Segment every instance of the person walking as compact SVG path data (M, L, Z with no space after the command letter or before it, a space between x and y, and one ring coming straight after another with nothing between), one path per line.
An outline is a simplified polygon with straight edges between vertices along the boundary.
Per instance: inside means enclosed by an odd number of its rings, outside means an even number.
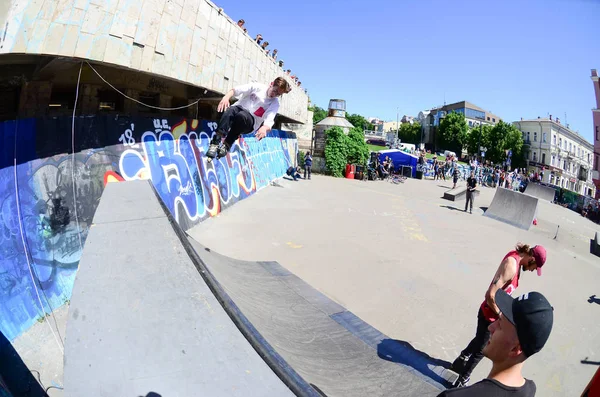
M460 172L458 166L456 166L454 167L453 176L453 189L455 189L458 181Z
M460 375L455 386L460 387L467 385L470 379L470 375L483 356L482 352L489 340L490 336L489 326L498 319L499 310L495 300L497 290L503 290L510 295L518 287L521 271L531 271L536 270L539 277L542 273L542 268L546 261L546 251L543 246L537 245L532 248L528 245L519 243L516 248L505 255L496 272L493 279L486 292L485 299L478 310L476 334L468 345L453 362L450 369Z
M540 292L528 292L515 299L511 298L504 290L497 290L494 299L500 312L498 320L489 325L488 330L490 337L489 342L483 349L483 355L492 361L492 368L487 378L471 386L442 392L436 397L474 397L483 396L506 397L535 397L536 387L534 381L524 378L522 372L525 361L544 347L549 338L553 325L553 308L548 301Z
M311 178L312 163L312 159L311 152L307 151L305 156L304 163L304 179L306 179L310 180ZM308 179L307 177L308 174Z
M467 207L468 207L470 203L470 214L472 214L474 199L474 193L477 184L474 176L474 172L472 171L469 178L467 180L466 202L465 207L465 212L467 211Z

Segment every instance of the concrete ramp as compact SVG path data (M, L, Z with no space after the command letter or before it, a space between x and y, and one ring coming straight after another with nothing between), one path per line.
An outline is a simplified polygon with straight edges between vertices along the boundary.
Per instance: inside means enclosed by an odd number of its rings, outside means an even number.
M457 186L456 188L448 190L445 192L443 198L452 201L466 200L466 196L467 188L466 186ZM479 192L480 191L476 190L473 192L476 198L479 194Z
M239 330L203 278L188 254L150 183L146 181L107 184L86 241L71 299L66 334L64 373L64 397L101 396L145 396L152 392L162 396L293 396L292 392L272 370Z
M214 277L258 331L295 370L317 390L329 397L338 396L437 396L445 387L451 375L440 362L415 350L406 342L390 339L335 302L329 299L275 262L250 262L238 260L219 255L190 238L191 244Z
M527 186L525 193L529 195L537 198L544 201L554 202L555 192L556 192L554 188L538 184L539 183L532 183L530 182Z
M529 230L537 214L538 199L534 197L507 189L503 188L497 188L493 199L488 209L485 211L484 216L506 223L525 230Z

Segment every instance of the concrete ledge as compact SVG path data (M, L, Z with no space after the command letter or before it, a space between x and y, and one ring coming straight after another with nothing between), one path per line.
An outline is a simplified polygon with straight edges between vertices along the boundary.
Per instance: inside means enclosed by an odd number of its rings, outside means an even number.
M447 200L452 201L466 200L466 194L467 190L466 186L461 186L463 187L458 187L454 189L451 189L445 192L443 198ZM479 196L480 192L480 191L476 189L473 193L475 197Z

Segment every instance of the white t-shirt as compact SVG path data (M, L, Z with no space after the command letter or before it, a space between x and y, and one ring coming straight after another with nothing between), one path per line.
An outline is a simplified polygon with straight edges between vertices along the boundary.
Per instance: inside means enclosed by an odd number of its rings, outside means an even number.
M254 129L255 131L263 124L271 129L274 124L274 120L279 108L279 98L269 98L267 92L269 87L267 85L255 83L248 83L250 84L241 85L234 88L234 96L240 99L232 106L239 106L251 113L254 119Z

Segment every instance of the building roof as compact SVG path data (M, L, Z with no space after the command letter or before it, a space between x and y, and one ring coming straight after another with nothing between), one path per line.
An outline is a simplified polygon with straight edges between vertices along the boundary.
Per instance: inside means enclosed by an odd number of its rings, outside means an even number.
M346 118L338 117L327 117L318 123L317 122L316 126L335 126L352 128L354 127Z

